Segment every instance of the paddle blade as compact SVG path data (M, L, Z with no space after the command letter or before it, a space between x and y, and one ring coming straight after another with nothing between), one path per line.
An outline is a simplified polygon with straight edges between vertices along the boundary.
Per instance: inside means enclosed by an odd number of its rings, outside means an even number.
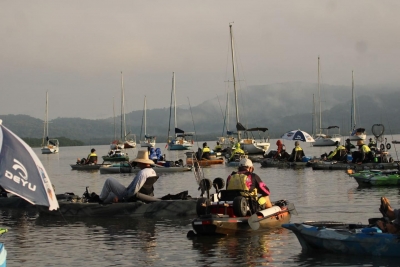
M254 214L248 219L248 223L249 225L252 229L253 230L258 230L260 228L260 224L259 219L257 214L256 213Z

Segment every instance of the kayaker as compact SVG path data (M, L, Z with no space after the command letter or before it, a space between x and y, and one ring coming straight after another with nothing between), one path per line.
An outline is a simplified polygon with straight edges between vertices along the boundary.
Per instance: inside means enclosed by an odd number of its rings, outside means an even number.
M149 177L153 177L157 176L155 170L150 166L155 163L149 159L148 150L139 150L136 158L132 161L137 163L138 167L141 169L136 175L133 180L128 187L126 187L120 183L117 179L113 178L108 178L105 182L102 190L99 196L99 203L105 203L118 202L135 196L139 192L146 181Z
M295 141L295 147L293 149L289 159L290 162L301 162L303 157L305 156L303 149L300 146L299 141Z
M381 197L381 205L379 209L383 215L384 216L391 221L387 222L383 220L378 220L376 223L377 225L383 232L395 234L399 234L400 232L400 209L393 209L390 204L389 200L385 197Z
M340 161L344 160L345 157L347 153L346 150L346 148L337 141L336 142L335 144L336 146L335 150L330 153L327 158L329 160L335 160Z
M246 154L245 153L242 149L241 150L240 143L236 143L229 159L229 162L234 161L236 157L240 157Z
M77 159L76 165L77 164L81 164L83 165L92 163L97 164L97 154L94 152L97 151L93 148L92 147L91 152L87 157L88 158L83 157L82 159L78 158Z
M273 207L272 206L269 196L270 194L270 190L257 174L253 173L254 169L253 164L251 160L247 158L242 158L239 163L238 172L232 172L232 174L228 176L226 184L226 190L245 190L249 191L252 196L257 197L259 193L263 196L257 199L259 204L262 209Z
M272 157L275 159L287 159L291 156L286 152L286 148L285 146L282 142L281 140L277 140L276 145L277 145L277 149L275 155Z
M359 151L355 151L353 154L353 158L352 162L361 164L362 163L372 162L374 157L374 155L370 148L366 145L364 143L362 140L358 140L357 143L358 148L359 146Z
M222 149L223 151L222 147L218 141L217 141L216 145L214 149L215 152L223 152Z
M348 154L349 153L352 151L350 150L356 147L349 141L351 141L348 137L348 139L346 139L345 147Z
M89 163L97 164L97 154L94 152L97 151L93 148L92 147L91 152L86 159L85 165L86 164L91 164Z
M210 157L211 151L206 142L203 143L202 158L206 159L210 159Z

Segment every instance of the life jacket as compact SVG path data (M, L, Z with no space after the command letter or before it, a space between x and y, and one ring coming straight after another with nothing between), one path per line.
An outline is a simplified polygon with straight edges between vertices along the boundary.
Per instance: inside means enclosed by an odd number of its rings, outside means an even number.
M207 146L204 147L202 152L205 153L206 153L209 152L207 153L211 152L210 148Z
M238 190L249 191L250 188L252 184L252 174L248 172L239 172L231 174L231 175L228 181L227 190ZM242 195L246 195L257 196L257 189L255 189L251 192L248 192L251 194L242 193Z
M367 153L371 151L371 150L368 146L364 144L361 148L361 150L365 153Z

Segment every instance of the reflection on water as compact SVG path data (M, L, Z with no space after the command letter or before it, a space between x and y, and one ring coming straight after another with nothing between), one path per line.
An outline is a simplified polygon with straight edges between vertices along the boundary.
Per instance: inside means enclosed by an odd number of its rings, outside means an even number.
M138 219L88 218L38 217L35 211L2 210L0 214L1 226L10 230L0 238L7 248L9 266L152 266L376 266L388 266L397 263L390 259L326 254L304 254L297 239L292 232L282 228L261 232L254 232L248 235L217 237L197 237L189 240L186 235L191 228L191 218ZM294 203L299 215L292 217L291 222L300 222L308 220L341 221L351 223L367 223L368 218L379 217L380 196L387 196L394 207L400 207L400 187L381 187L359 188L356 182L343 171L314 171L310 168L298 169L261 168L259 163L255 163L255 171L271 189L271 200L286 199ZM77 158L87 154L91 147L62 147L58 155L41 155L39 149L36 150L56 188L56 193L73 192L80 196L88 185L90 191L99 192L106 178L112 176L127 186L133 178L134 174L99 175L99 172L83 172L71 170L69 164L73 164ZM162 174L155 185L156 197L188 190L190 195L196 197L200 195L194 176L191 172ZM226 177L235 169L221 165L203 169L205 178ZM303 147L308 155L319 155L329 151L325 148ZM185 159L184 151L164 151L171 160ZM99 156L108 152L108 146L95 146ZM137 148L128 152L131 157L136 157Z

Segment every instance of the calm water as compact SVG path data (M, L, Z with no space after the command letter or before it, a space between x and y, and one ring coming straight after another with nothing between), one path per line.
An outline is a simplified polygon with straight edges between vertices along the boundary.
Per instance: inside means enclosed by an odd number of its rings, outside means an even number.
M48 218L13 210L3 210L1 214L2 227L8 228L9 232L1 237L8 251L8 266L132 266L370 266L398 266L398 261L391 259L326 254L318 255L303 254L297 239L292 232L285 229L279 229L243 236L213 237L199 237L191 240L186 238L186 234L191 228L190 222L192 218L162 219L153 220L145 219L94 219ZM387 187L359 189L356 182L347 176L345 171L314 171L310 168L302 169L290 169L260 168L260 163L255 163L255 171L272 190L271 200L287 199L295 203L299 216L292 216L292 222L300 222L308 220L330 220L354 223L367 223L368 218L381 216L378 210L381 196L388 196L393 206L400 206L400 189ZM102 175L98 172L81 172L71 170L69 165L75 162L77 157L87 156L91 147L61 147L59 155L41 155L39 149L35 149L43 163L56 189L56 193L71 192L81 195L88 185L91 191L99 193L106 178L112 175ZM200 196L192 172L186 173L162 174L155 185L156 197L188 190L191 196ZM223 166L204 169L205 178L226 177L235 169ZM303 142L302 146L308 156L318 156L328 151L332 148L313 148ZM184 152L165 152L170 160L185 159ZM134 176L118 174L115 177L125 184L129 184ZM103 155L107 152L108 146L96 146L98 156ZM128 152L132 158L136 156L137 149ZM286 141L287 150L291 150L294 145ZM390 151L397 161L394 148ZM270 140L274 150L276 140ZM208 142L212 148L216 143ZM165 144L156 145L163 149Z

